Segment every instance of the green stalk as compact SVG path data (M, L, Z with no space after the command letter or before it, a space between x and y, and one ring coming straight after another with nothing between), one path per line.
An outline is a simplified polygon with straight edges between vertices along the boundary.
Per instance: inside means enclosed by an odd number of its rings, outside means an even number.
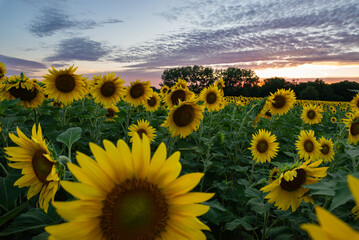
M265 240L266 236L266 229L268 221L268 218L269 214L267 210L264 214L264 223L263 227L262 238L260 239Z

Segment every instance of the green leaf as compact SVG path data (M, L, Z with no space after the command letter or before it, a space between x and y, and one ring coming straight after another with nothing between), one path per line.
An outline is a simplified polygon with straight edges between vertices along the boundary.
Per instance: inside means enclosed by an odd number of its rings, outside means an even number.
M0 200L0 206L7 210L11 209L18 196L18 195L24 190L13 185L15 181L21 177L21 175L19 174L9 174L6 178L0 177L0 191L1 195Z
M272 204L268 203L263 203L263 201L257 198L253 198L249 200L248 203L251 207L251 209L259 214L263 215L263 214L271 208Z
M56 140L60 142L65 144L68 148L71 148L73 144L81 138L82 130L80 127L73 127L75 128L70 128L68 129L64 132L59 135Z
M46 232L44 232L36 236L32 237L32 240L47 240L50 235Z
M319 181L319 182L309 185L305 185L305 187L310 189L310 194L313 195L319 195L334 196L335 194L336 181Z
M359 150L357 149L348 149L344 151L350 156L350 157L355 159L359 154Z
M343 182L338 182L335 189L335 195L331 204L329 208L329 211L333 211L336 208L344 204L353 199L352 195L348 186L347 181L341 181Z
M14 209L13 209L4 215L3 214L0 218L0 227L8 221L15 217L16 216L27 206L29 202L27 201L25 202L21 205Z
M231 231L235 230L236 229L240 226L243 226L245 230L249 231L255 229L248 223L251 222L252 222L253 218L252 216L248 216L241 218L237 218L234 220L230 222L229 222L225 225L225 229Z

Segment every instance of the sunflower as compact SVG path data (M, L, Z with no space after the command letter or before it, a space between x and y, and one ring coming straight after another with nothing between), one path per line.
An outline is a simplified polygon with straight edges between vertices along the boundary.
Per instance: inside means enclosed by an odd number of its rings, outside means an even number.
M17 76L13 76L7 79L1 84L0 91L0 98L1 100L5 99L9 100L14 99L20 99L20 105L26 108L36 108L42 105L45 98L42 88L38 85L36 80L30 80L26 75L22 74Z
M198 129L202 119L203 119L203 115L204 107L196 104L195 98L192 98L183 102L179 100L179 104L171 109L169 114L165 122L161 126L169 128L170 132L171 132L173 137L180 135L181 138L184 138L190 134Z
M39 193L39 205L46 213L49 206L49 201L53 200L58 188L59 182L59 176L56 167L56 162L52 157L44 139L43 138L40 124L39 124L36 132L36 124L34 124L32 130L32 135L30 140L18 127L17 130L18 137L11 133L8 134L12 141L18 145L18 147L8 147L4 148L9 160L13 162L7 165L16 169L22 169L23 176L14 183L14 186L23 187L30 187L27 194L27 199L31 198Z
M143 82L137 79L136 81L132 81L128 87L126 89L124 100L132 105L136 107L139 105L144 104L145 101L149 98L150 98L152 90L151 88L151 84L149 81Z
M188 85L187 81L182 79L178 79L178 80L175 85L177 87L181 87L185 89L189 88L188 87L187 85Z
M268 99L267 99L270 103L270 111L272 115L276 115L276 114L280 115L285 114L291 109L293 105L296 101L295 92L294 94L293 90L278 89L274 94L272 92Z
M336 123L337 119L335 117L331 117L331 119L330 119L332 123Z
M153 91L151 96L150 97L150 98L145 101L144 105L146 109L147 110L151 112L155 111L159 108L161 100L159 95L158 93Z
M297 149L300 156L300 158L304 158L304 160L317 160L320 155L320 148L321 150L320 144L316 139L314 136L314 132L313 130L305 131L307 130L302 130L295 144L296 148Z
M334 145L331 139L327 139L323 137L322 136L319 140L320 147L321 147L320 153L319 157L325 161L323 162L331 162L334 158Z
M321 107L310 104L309 104L305 106L304 105L301 117L304 123L309 124L316 124L321 122L323 117L322 112L323 111Z
M215 81L214 85L223 93L223 90L225 86L225 82L224 82L223 78L218 79L220 80Z
M105 107L107 111L106 115L104 116L106 117L105 121L114 121L113 117L114 118L118 116L115 114L119 112L119 110L116 105L112 104L108 106L105 106Z
M160 96L163 98L167 95L170 88L166 85L165 85L161 87L160 92Z
M322 178L326 176L327 167L318 167L322 161L317 161L310 164L309 160L304 163L299 165L297 164L292 165L288 170L281 171L280 176L272 182L259 190L265 192L269 192L265 198L270 200L267 201L274 204L278 209L285 210L291 208L293 212L298 208L302 200L310 201L310 197L307 196L309 189L304 186L318 182Z
M43 79L44 87L44 91L49 97L66 105L71 104L74 100L78 100L83 98L88 92L88 87L87 78L81 76L73 73L77 70L77 67L74 68L74 65L65 69L57 70L53 67L47 71L51 74L44 75L44 81Z
M223 98L222 95L218 89L218 88L213 85L212 85L207 88L205 88L201 91L200 95L199 100L202 100L204 102L204 106L208 109L209 113L211 111L219 111L221 106L219 105L223 102Z
M359 93L357 93L353 98L351 102L350 101L350 105L351 111L359 111Z
M4 63L0 62L0 79L2 79L6 73L7 71L6 72L6 67Z
M349 118L347 119L343 119L343 123L345 123L349 133L348 138L349 142L355 144L355 145L358 143L359 139L359 111L357 111L353 113L349 113Z
M167 159L165 143L161 143L151 159L150 143L145 135L142 139L136 134L132 146L132 151L122 139L117 142L117 147L108 140L104 140L105 150L90 142L90 148L95 160L82 153L78 152L76 158L80 166L68 162L69 169L79 182L62 181L61 186L68 192L74 196L77 200L65 202L52 202L60 216L69 222L45 227L46 231L51 235L49 239L206 239L205 234L200 230L209 230L208 226L202 223L197 217L209 211L209 206L201 204L215 195L211 193L189 192L199 183L204 173L189 173L178 178L181 170L180 153L176 152Z
M146 135L149 141L152 142L153 142L155 137L156 137L156 131L150 124L147 120L142 119L137 121L137 126L136 124L132 124L128 129L131 131L127 134L131 137L130 142L133 142L134 137L136 134L137 133L140 137L142 140L143 135Z
M108 74L103 76L99 75L98 76L94 76L91 84L90 91L91 95L95 98L95 102L97 103L101 103L106 106L107 105L115 104L121 100L125 91L125 87L123 85L125 82L118 75L116 78L115 73L110 73Z
M274 168L270 170L269 176L268 178L268 182L271 183L277 179L280 175L280 170L276 167L274 167Z
M347 224L325 209L319 206L316 206L315 209L318 221L320 225L305 223L307 224L301 224L300 228L306 231L310 236L314 240L348 240L346 239L359 240L359 233L353 229ZM354 198L358 207L359 204L359 192L357 187L359 183L359 180L348 174L348 184Z
M259 132L252 135L251 147L249 148L251 151L254 160L261 163L270 162L272 157L273 159L277 154L279 147L279 143L276 142L276 136L271 134L271 133L272 132L261 129L258 131Z
M185 88L183 88L179 86L173 86L175 87L171 88L171 92L167 94L167 95L165 98L165 102L168 107L171 108L179 104L179 101L183 101L182 102L190 99L193 95L193 93L189 90Z

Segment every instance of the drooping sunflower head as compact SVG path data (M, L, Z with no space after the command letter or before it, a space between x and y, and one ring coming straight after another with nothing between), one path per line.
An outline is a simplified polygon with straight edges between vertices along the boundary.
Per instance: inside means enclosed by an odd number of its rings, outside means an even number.
M220 106L223 101L223 97L218 88L213 85L210 86L206 88L205 88L201 91L199 99L202 101L203 101L204 105L208 110L209 111L218 111L220 110Z
M132 105L136 107L142 104L149 98L150 98L152 91L151 86L151 82L147 81L143 82L137 79L137 80L130 83L130 85L126 89L124 100Z
M169 130L172 134L173 137L180 135L181 138L184 138L190 134L198 129L202 119L203 119L203 115L204 107L198 105L195 97L183 102L181 100L178 105L174 106L171 110L165 122L161 126L169 128Z
M108 105L115 104L120 101L123 96L125 91L125 87L122 85L125 83L120 76L115 76L115 73L109 73L106 75L102 75L94 76L92 81L91 84L90 91L91 95L95 98L95 103L100 103L104 105Z
M2 62L0 62L0 80L3 78L7 71L6 72L6 67L4 63Z
M159 94L157 92L153 91L150 97L150 98L145 101L144 105L146 109L147 110L151 112L155 111L159 108L161 101Z
M23 176L16 181L13 185L20 187L30 187L27 194L27 198L29 199L40 193L39 198L39 206L47 212L49 206L49 202L53 200L58 188L59 181L59 177L56 166L56 162L51 155L44 139L43 139L41 127L39 125L36 131L36 124L33 125L31 140L17 127L17 137L15 134L9 133L11 140L19 146L17 147L8 147L4 148L9 160L12 162L8 164L11 168L22 169Z
M128 129L131 131L127 134L131 137L130 142L133 142L134 137L137 133L139 135L142 140L144 134L145 135L146 135L149 141L152 142L153 142L156 136L156 131L150 124L147 120L142 119L137 121L137 124L132 124Z
M39 106L41 106L45 98L41 87L38 85L36 80L30 80L26 75L22 74L21 75L13 76L7 79L2 83L0 91L0 99L8 99L6 100L15 99L20 99L20 104L26 108L36 108Z
M171 88L171 92L169 92L165 98L165 102L168 107L171 108L179 104L180 101L185 101L189 99L193 96L193 93L189 90L188 89L177 86L175 86Z
M75 74L77 67L74 68L73 64L70 68L62 69L58 70L53 67L48 70L49 74L43 76L44 78L43 82L44 84L44 91L49 97L66 105L71 104L75 100L79 100L83 98L88 92L88 86L87 79L81 75Z
M320 123L323 117L322 112L323 111L321 107L317 105L317 106L310 104L309 104L305 106L304 105L301 117L304 123L309 124L315 124Z
M270 111L272 115L276 115L276 114L280 115L285 114L291 109L293 105L296 101L295 92L294 94L293 90L278 89L275 93L271 93L271 96L268 97L268 101L271 103L270 106Z
M275 179L266 186L260 189L264 192L269 192L265 198L268 199L268 203L273 203L278 209L285 210L291 208L293 212L298 208L302 200L310 201L310 197L308 194L309 189L304 186L318 182L322 178L326 176L327 167L318 167L322 161L317 161L310 164L310 161L306 161L305 163L301 164L296 163L291 166L284 169L279 169L280 175Z
M168 158L165 144L161 143L151 158L151 146L146 135L141 139L137 133L134 137L131 150L123 140L119 140L116 147L111 141L104 140L104 149L90 142L90 148L95 159L79 152L76 157L80 166L71 163L67 164L69 169L79 182L62 181L61 185L68 192L74 196L77 200L66 202L54 202L53 204L60 216L69 221L58 225L48 226L44 229L51 235L50 239L162 239L206 239L202 230L209 230L208 226L202 223L198 218L209 210L208 206L200 204L214 196L210 193L190 192L202 179L203 173L190 173L178 177L181 171L180 153L176 152Z
M350 113L348 119L344 119L343 121L348 129L348 138L349 142L354 144L356 146L359 140L359 111L355 111L357 112Z
M334 158L334 144L331 139L327 139L323 137L322 136L319 140L320 147L320 155L319 157L325 161L323 162L331 162Z
M305 160L311 160L313 161L317 159L320 155L320 145L319 143L314 136L314 132L313 130L305 131L307 130L302 130L296 141L295 145L298 152L300 156L300 158L302 158Z
M352 111L359 111L359 93L357 93L353 98L350 103L351 112Z
M250 149L254 160L261 163L270 162L272 158L274 158L277 154L279 147L279 143L276 142L276 136L270 132L266 130L260 129L258 132L252 135L251 145Z

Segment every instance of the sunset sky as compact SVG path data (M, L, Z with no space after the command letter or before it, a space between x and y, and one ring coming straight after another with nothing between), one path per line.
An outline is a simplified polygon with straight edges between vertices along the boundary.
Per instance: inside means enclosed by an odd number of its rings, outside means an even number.
M110 0L97 1L87 0L48 0L44 1L30 0L0 0L0 61L5 63L9 76L22 72L31 77L41 79L49 67L64 68L73 64L78 67L77 73L90 77L96 74L114 72L122 77L127 84L137 78L150 81L157 87L164 69L174 67L200 65L216 68L239 67L253 70L260 78L283 77L290 79L310 79L321 78L326 81L333 82L346 79L359 81L359 0L351 0L199 0L195 1L161 0Z

